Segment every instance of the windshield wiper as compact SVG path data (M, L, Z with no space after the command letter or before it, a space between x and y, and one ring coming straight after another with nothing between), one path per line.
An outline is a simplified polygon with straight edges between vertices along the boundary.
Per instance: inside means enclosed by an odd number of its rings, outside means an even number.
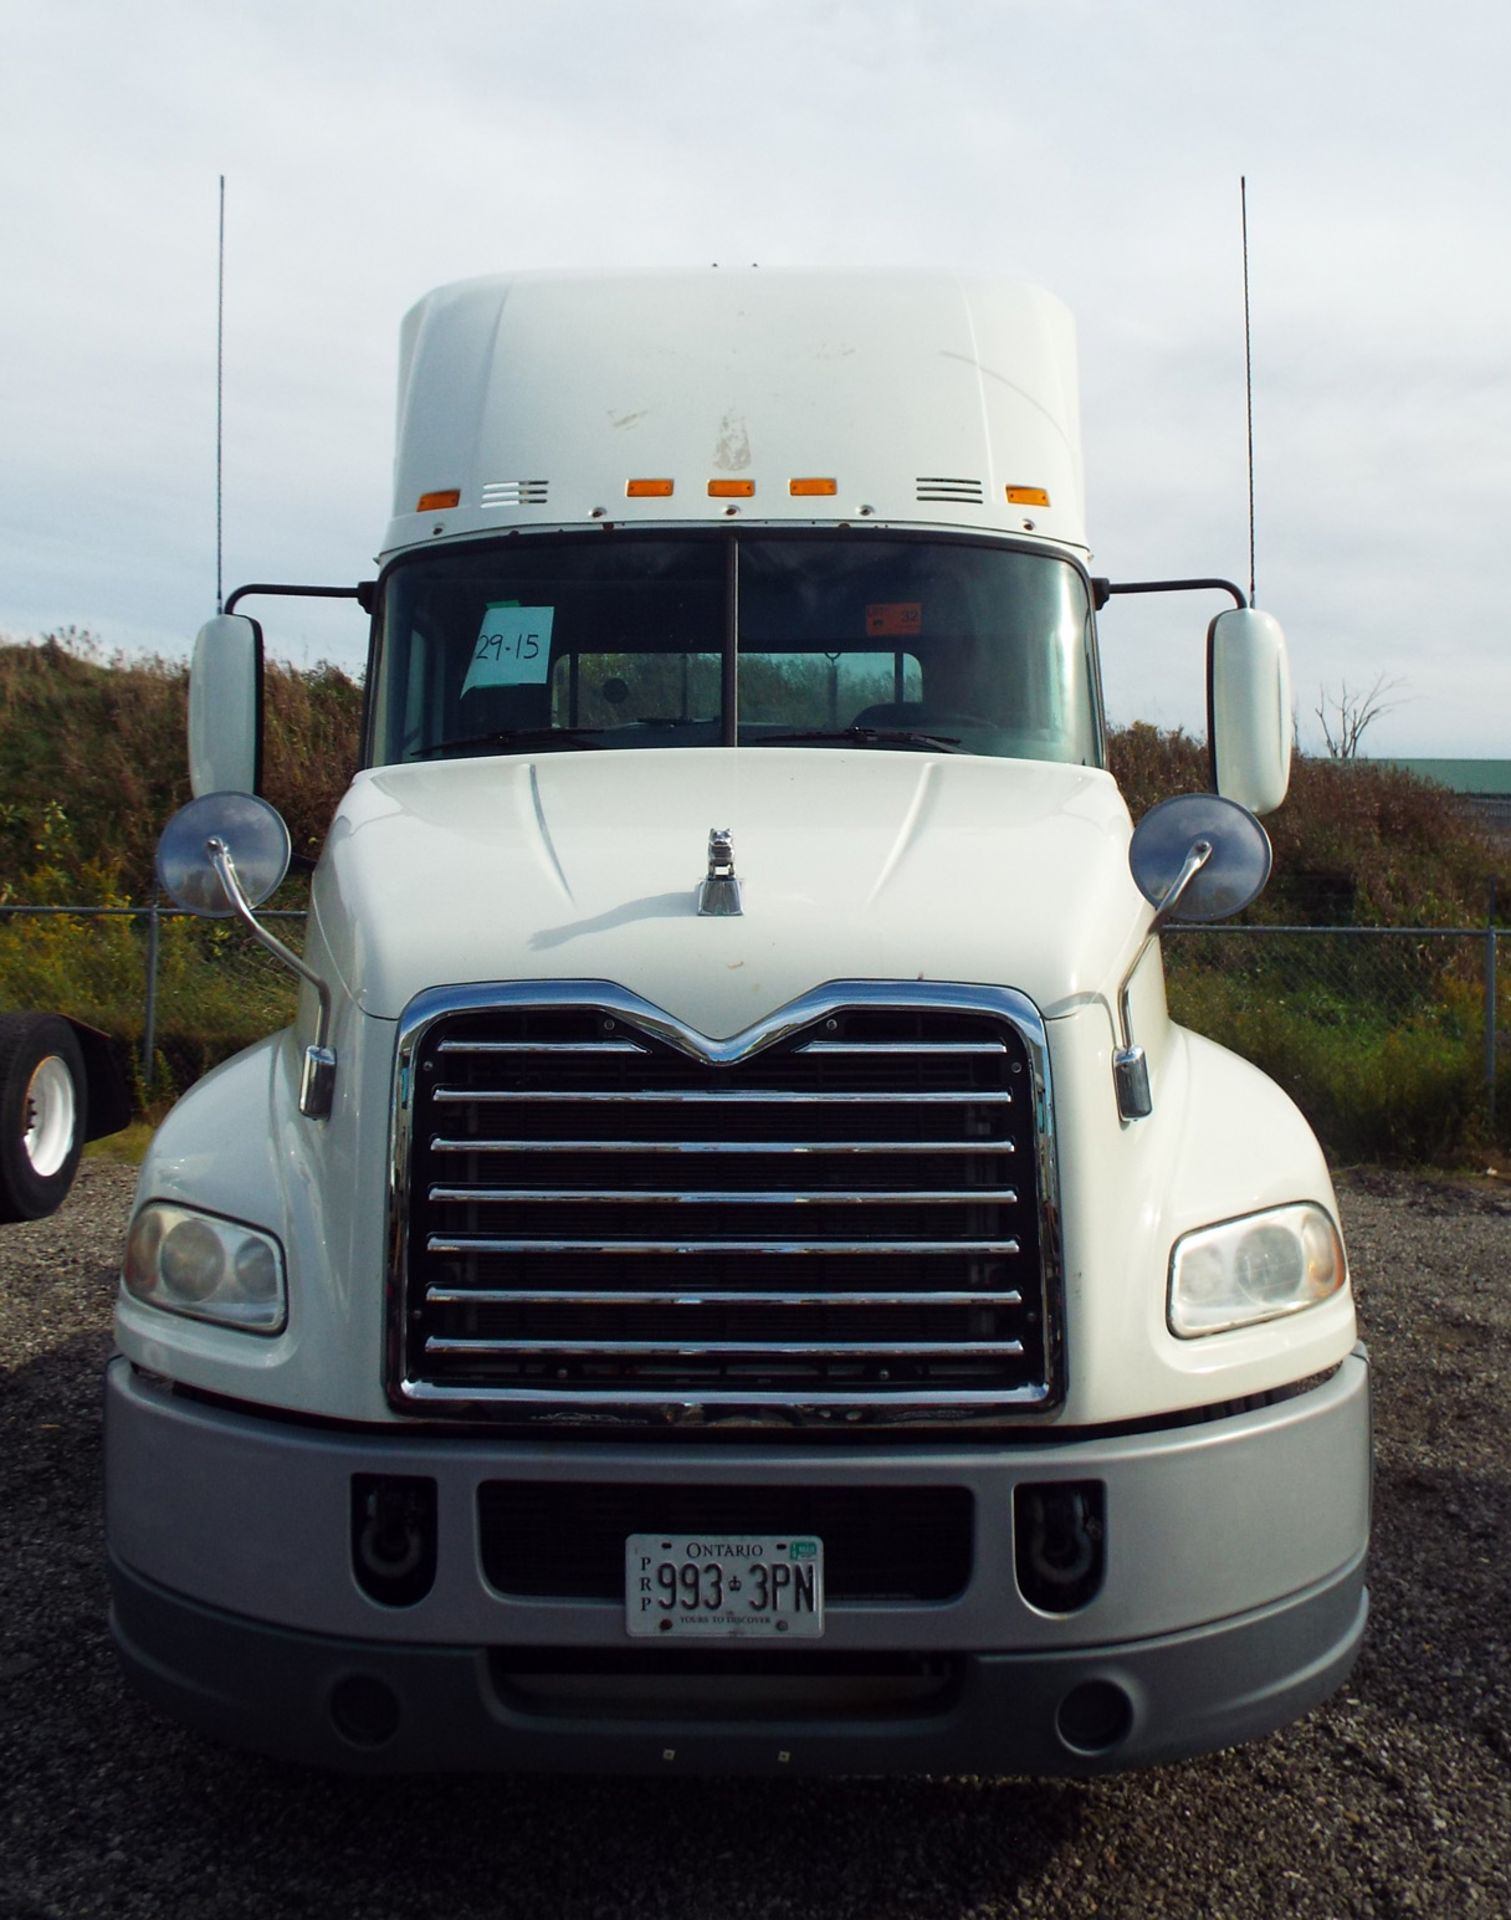
M810 729L764 735L745 743L749 745L788 744L808 741L853 742L865 745L894 745L952 752L960 750L960 738L906 730L858 726L838 729Z
M524 748L562 746L598 749L602 747L602 741L583 732L555 727L499 729L437 742L419 750L412 758L421 759L447 752L462 752L470 748L493 745Z

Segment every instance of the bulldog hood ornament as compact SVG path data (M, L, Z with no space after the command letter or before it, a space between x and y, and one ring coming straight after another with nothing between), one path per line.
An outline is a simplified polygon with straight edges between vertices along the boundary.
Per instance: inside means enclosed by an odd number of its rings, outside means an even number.
M732 834L729 829L712 829L709 834L707 873L699 888L698 912L700 916L727 917L741 916L743 912L740 883L735 873Z

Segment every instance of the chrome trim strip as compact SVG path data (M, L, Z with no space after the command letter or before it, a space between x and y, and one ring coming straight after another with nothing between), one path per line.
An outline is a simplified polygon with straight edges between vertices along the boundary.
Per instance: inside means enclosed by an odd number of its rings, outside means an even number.
M571 980L471 984L430 989L415 997L400 1017L394 1067L389 1182L388 1299L385 1387L395 1410L461 1418L528 1410L543 1416L586 1417L595 1430L672 1423L700 1424L709 1410L758 1430L762 1423L820 1425L837 1412L894 1427L954 1419L989 1425L1009 1412L1052 1411L1065 1395L1064 1275L1051 1067L1046 1023L1031 999L1012 988L912 981L836 981L816 988L727 1039L712 1039L611 981ZM988 1015L1017 1029L1029 1068L1026 1096L1038 1177L1037 1205L1046 1337L1045 1380L1024 1386L948 1391L752 1393L722 1389L685 1393L617 1388L612 1396L576 1393L557 1384L544 1389L440 1388L405 1377L404 1354L409 1216L408 1170L411 1162L416 1056L433 1024L452 1015L528 1008L587 1009L632 1021L637 1033L709 1065L731 1064L764 1052L817 1021L854 1009L870 1008ZM924 1151L1005 1151L1007 1142L954 1143L928 1144ZM908 1152L914 1142L871 1149ZM813 1151L834 1151L833 1143L815 1142Z
M819 1292L724 1290L702 1292L666 1291L548 1289L529 1291L495 1289L451 1288L431 1285L425 1289L426 1302L438 1305L495 1305L519 1307L566 1305L677 1307L740 1307L859 1308L900 1305L931 1307L1014 1307L1022 1304L1022 1294L1015 1290L986 1292L956 1291Z
M841 1042L814 1040L794 1049L795 1054L806 1056L816 1054L857 1057L898 1056L950 1056L999 1057L1008 1051L1001 1043L983 1042L890 1042L871 1044L860 1042Z
M933 1390L880 1385L861 1391L847 1390L761 1393L724 1389L699 1390L696 1396L653 1390L616 1388L611 1400L603 1392L581 1393L563 1385L549 1388L468 1386L464 1402L454 1388L407 1382L401 1409L410 1413L422 1408L427 1415L464 1414L486 1408L531 1407L544 1417L558 1411L584 1414L595 1431L611 1428L622 1421L624 1409L635 1409L659 1427L674 1423L696 1431L704 1426L704 1409L721 1409L748 1415L751 1426L822 1426L833 1410L875 1411L890 1425L908 1425L919 1416L954 1410L982 1425L983 1417L1007 1408L1050 1412L1060 1397L1042 1384L1011 1388Z
M646 1056L651 1050L631 1040L605 1038L601 1041L585 1042L528 1041L520 1042L447 1040L436 1049L440 1054L543 1054L632 1055Z
M898 1105L896 1092L777 1089L665 1089L540 1091L507 1089L458 1089L438 1086L430 1096L435 1104L462 1103L473 1105L516 1104L633 1104L688 1105L798 1104L806 1107L829 1104ZM907 1105L934 1103L960 1106L1013 1104L1014 1095L1007 1090L945 1092L929 1091L908 1093Z
M631 1021L638 1031L688 1058L709 1065L735 1064L765 1051L828 1015L868 1007L936 1013L994 1014L1017 1026L1030 1046L1048 1052L1043 1019L1029 998L1013 989L907 981L832 982L813 990L725 1040L710 1039L615 983L586 980L565 980L466 985L428 989L416 996L399 1019L398 1063L401 1072L427 1029L442 1017L473 1012L518 1010L527 1007L588 1010Z
M1010 1258L1021 1251L1017 1240L990 1241L969 1239L943 1241L901 1240L880 1241L708 1239L678 1241L521 1238L498 1238L460 1234L448 1236L431 1235L426 1242L427 1252L443 1254L542 1254L583 1253L637 1256L735 1254L875 1256L918 1255L981 1255Z
M1022 1353L1021 1341L967 1341L899 1343L894 1341L843 1341L799 1343L769 1341L611 1340L577 1341L527 1338L502 1340L428 1336L425 1351L437 1354L498 1353L503 1354L640 1355L663 1354L685 1359L709 1355L745 1355L762 1359L825 1359L836 1356L876 1355L890 1357L1016 1356Z
M456 1139L433 1137L428 1144L432 1153L503 1154L538 1154L547 1148L552 1153L680 1155L888 1155L975 1156L1016 1154L1017 1148L1013 1139L932 1142L924 1141L751 1141L550 1139Z
M646 1205L836 1206L907 1205L968 1207L977 1204L1016 1205L1019 1197L1013 1188L950 1189L891 1191L696 1190L495 1188L476 1186L431 1186L428 1190L429 1201L488 1204L507 1203Z

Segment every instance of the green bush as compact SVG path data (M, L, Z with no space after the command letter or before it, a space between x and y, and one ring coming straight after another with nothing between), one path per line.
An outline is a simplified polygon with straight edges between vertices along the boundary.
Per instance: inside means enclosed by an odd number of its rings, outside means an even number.
M39 847L64 812L74 889L66 897L82 903L99 897L78 891L89 865L106 871L135 902L146 902L154 886L154 850L164 822L189 796L186 748L187 667L158 657L107 656L89 635L68 631L32 644L0 643L0 899L28 899L16 878L37 867ZM264 786L268 798L286 815L296 856L315 855L356 763L362 688L338 668L324 662L306 671L273 660L265 672Z
M1461 983L1449 984L1437 1004L1393 1020L1369 1003L1265 992L1257 979L1204 967L1176 966L1168 978L1170 1006L1173 1017L1249 1059L1287 1091L1307 1115L1327 1149L1336 1159L1445 1162L1458 1158L1483 1132L1485 1120L1482 1013L1477 995Z
M1483 922L1492 877L1505 860L1458 796L1401 768L1364 760L1345 761L1297 754L1286 802L1264 821L1274 846L1275 868L1266 891L1242 919L1254 924L1450 926ZM1135 820L1157 802L1174 794L1206 790L1209 778L1206 747L1180 731L1164 732L1139 722L1110 734L1109 759Z

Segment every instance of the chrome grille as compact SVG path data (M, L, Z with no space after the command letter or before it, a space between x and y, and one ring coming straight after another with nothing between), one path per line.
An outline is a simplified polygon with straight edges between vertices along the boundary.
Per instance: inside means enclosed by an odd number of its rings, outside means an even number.
M390 1353L395 1400L413 1409L529 1416L717 1421L916 1419L1048 1405L1059 1391L1048 1093L1038 1016L1019 996L979 990L863 985L825 989L730 1042L711 1043L617 988L582 984L468 990L460 1005L430 995L412 1010L401 1046L395 1168L395 1276Z

